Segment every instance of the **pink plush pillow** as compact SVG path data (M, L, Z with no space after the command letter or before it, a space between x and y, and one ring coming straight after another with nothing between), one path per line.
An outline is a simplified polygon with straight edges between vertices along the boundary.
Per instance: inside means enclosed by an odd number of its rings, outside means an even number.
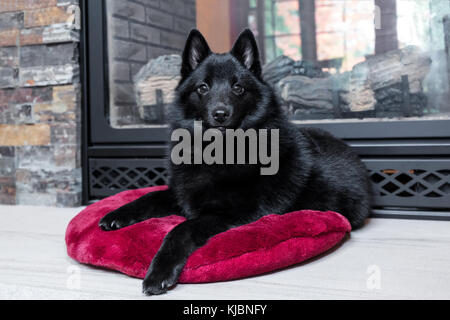
M268 215L255 222L226 231L211 238L207 244L193 253L189 259L179 279L179 283L196 283L222 281L241 278L268 272L296 264L323 253L339 243L351 228L348 220L338 213L305 210L281 215ZM98 223L103 216L119 207L140 197L149 192L166 189L168 187L154 187L138 190L126 191L100 201L87 207L74 218L67 227L66 236L67 251L70 257L82 263L113 269L134 277L143 278L152 259L159 248L166 234L186 218L175 216L151 219L119 230L107 232L100 229Z

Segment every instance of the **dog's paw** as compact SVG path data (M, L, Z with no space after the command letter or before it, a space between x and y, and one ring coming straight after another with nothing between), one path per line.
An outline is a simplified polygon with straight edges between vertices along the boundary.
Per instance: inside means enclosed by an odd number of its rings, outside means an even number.
M143 281L143 288L142 290L145 295L160 295L166 293L169 289L170 288L175 285L175 282L168 281L162 280L164 281L153 280Z
M166 275L161 274L155 274L155 272L150 272L145 278L143 282L143 293L147 295L158 295L166 293L169 289L176 285L178 277L176 273L172 272Z
M130 225L134 224L136 222L133 220L120 215L115 212L111 212L102 218L99 222L99 226L102 230L107 231L111 231L123 228Z

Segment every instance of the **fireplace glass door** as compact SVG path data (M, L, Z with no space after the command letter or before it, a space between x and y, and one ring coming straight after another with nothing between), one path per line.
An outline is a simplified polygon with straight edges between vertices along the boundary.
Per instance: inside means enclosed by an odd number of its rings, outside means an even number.
M293 121L300 123L355 123L407 120L411 121L448 119L450 114L449 93L450 60L448 51L450 31L450 21L445 19L450 13L450 1L444 0L190 0L154 1L106 0L109 103L107 110L111 127L120 129L161 127L166 124L165 111L173 99L173 91L179 79L180 57L188 31L195 27L203 32L214 51L221 52L228 51L241 30L249 27L257 37L264 65L264 79L278 91L285 111Z

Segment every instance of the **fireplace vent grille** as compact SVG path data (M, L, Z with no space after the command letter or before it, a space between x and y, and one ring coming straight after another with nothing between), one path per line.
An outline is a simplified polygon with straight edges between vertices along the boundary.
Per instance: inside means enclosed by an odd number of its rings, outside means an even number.
M450 159L365 159L364 162L368 169L369 175L372 182L374 194L374 206L379 207L439 208L450 208ZM165 159L90 159L89 164L89 184L91 197L100 198L112 195L125 190L168 184L168 172Z
M89 171L90 173L90 192L92 196L99 198L112 195L122 191L160 185L164 185L168 184L168 171L166 167L166 161L162 159L91 159Z
M379 159L374 160L365 160L373 186L375 197L375 205L383 207L396 207L439 208L450 208L450 160L442 159L397 159L393 160Z

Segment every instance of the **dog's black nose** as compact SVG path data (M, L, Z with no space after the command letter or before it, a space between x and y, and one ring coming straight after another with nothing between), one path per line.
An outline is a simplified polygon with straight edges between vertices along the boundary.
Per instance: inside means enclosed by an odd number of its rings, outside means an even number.
M229 118L230 114L228 110L222 107L219 107L214 110L212 114L215 121L221 124L223 123Z

